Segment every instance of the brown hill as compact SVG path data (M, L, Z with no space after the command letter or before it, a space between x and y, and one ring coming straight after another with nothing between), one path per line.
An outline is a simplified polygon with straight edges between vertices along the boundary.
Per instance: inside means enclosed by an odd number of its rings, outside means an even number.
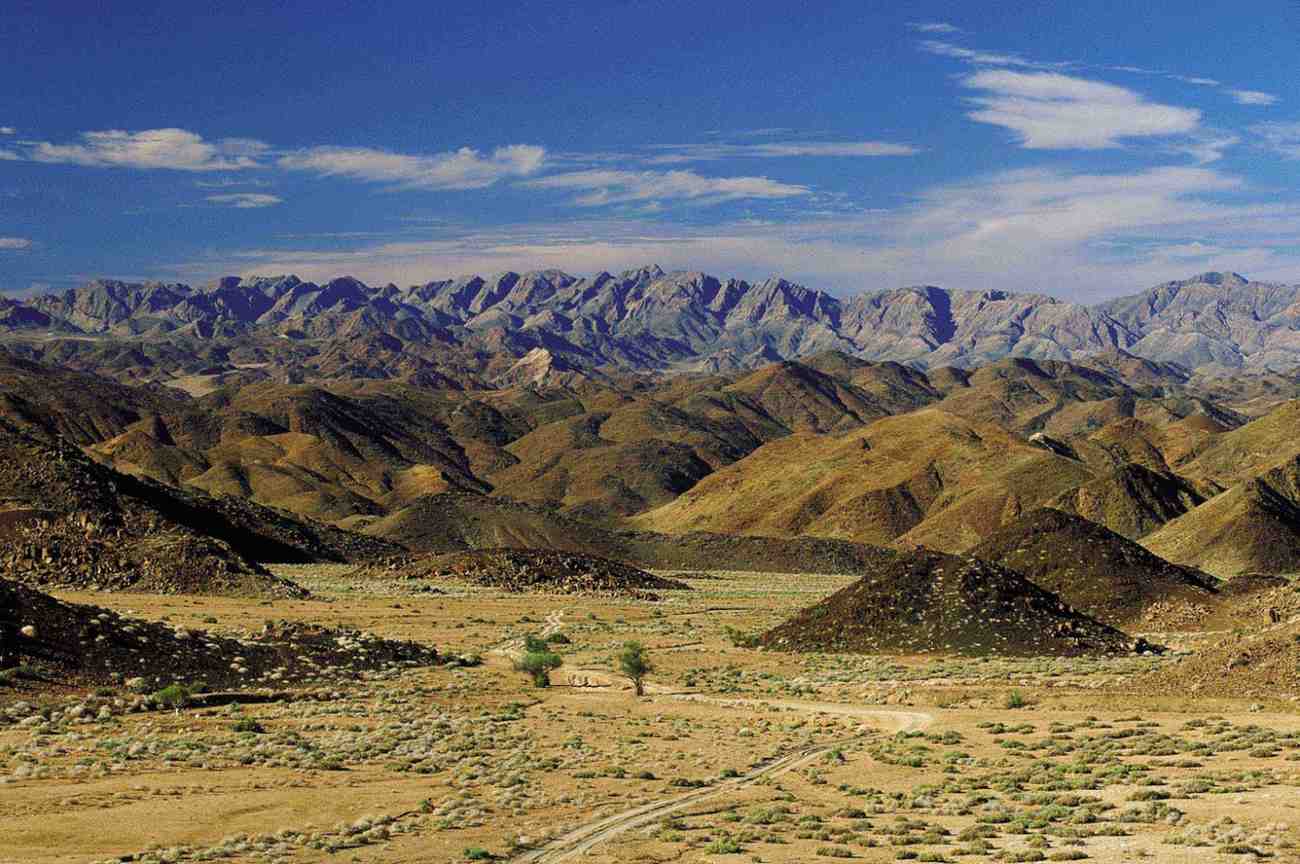
M966 386L952 391L937 405L944 411L973 421L998 424L1004 428L1023 432L1042 431L1054 415L1071 405L1099 402L1121 396L1129 396L1133 392L1120 381L1098 370L1069 363L1023 358L1007 358L975 369L966 380Z
M0 579L0 669L21 665L30 672L16 683L22 688L64 684L119 684L138 677L145 690L155 690L175 682L221 690L293 682L299 685L396 665L433 665L439 658L433 647L381 639L354 631L290 625L269 628L241 640L129 618L99 607L66 603L23 585ZM21 632L30 626L30 636Z
M934 408L879 420L860 430L839 437L796 435L767 444L745 458L713 474L669 504L631 520L637 527L666 532L706 531L781 537L804 535L838 538L881 545L896 541L957 551L968 547L1019 514L1087 481L1093 475L1082 463L1031 445L998 427L965 420Z
M1222 578L1230 578L1243 573L1300 573L1300 505L1281 491L1282 483L1256 476L1215 497L1142 539L1141 544L1163 558L1184 565L1197 567ZM1289 464L1293 475L1297 460L1291 460Z
M364 528L367 533L402 545L416 552L439 553L498 547L545 549L617 559L642 567L661 570L731 570L790 573L862 573L894 554L878 547L824 538L776 538L739 536L700 532L672 535L639 531L614 531L567 517L540 507L490 497L451 493L425 498Z
M1282 459L1300 454L1300 438L1295 433L1300 427L1300 400L1284 403L1263 416L1235 429L1211 437L1176 469L1180 474L1192 481L1225 490L1246 477L1263 472Z
M392 559L363 567L351 575L360 578L382 576L387 578L431 580L436 583L456 582L511 591L610 597L632 597L642 599L659 599L651 592L662 590L689 590L688 584L676 580L658 577L637 568L604 558L547 550L483 549L450 554Z
M970 556L1014 570L1038 586L1056 594L1079 611L1112 626L1128 629L1142 624L1145 615L1155 604L1207 604L1218 599L1217 580L1200 571L1167 563L1134 542L1088 520L1049 508L1042 508L1026 514L970 550Z
M1049 506L1083 517L1131 540L1135 540L1148 534L1203 503L1205 499L1184 479L1168 473L1158 473L1138 463L1128 463L1099 475L1076 488L1068 491L1049 502Z
M763 367L728 386L725 391L743 395L762 407L767 414L791 431L833 432L853 429L894 412L876 402L871 396L845 379L796 361L788 361ZM841 367L838 371L852 375L857 369ZM829 358L823 357L823 361L834 368Z
M202 500L123 475L98 464L61 439L48 444L0 421L0 534L5 541L0 558L1 573L36 584L189 593L302 595L301 588L270 575L257 560L310 560L309 553L289 545L259 524L255 531L245 528Z
M1007 569L971 558L950 556L926 550L916 550L899 557L759 637L760 645L777 650L866 653L941 653L971 655L1070 655L1125 653L1131 649L1126 635L1069 607L1062 600Z

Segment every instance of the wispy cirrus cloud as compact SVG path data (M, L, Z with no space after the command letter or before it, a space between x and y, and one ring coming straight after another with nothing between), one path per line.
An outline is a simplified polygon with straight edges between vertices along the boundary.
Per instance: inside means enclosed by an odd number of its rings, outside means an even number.
M1026 149L1100 149L1118 147L1124 139L1190 133L1198 127L1201 115L1198 110L1150 102L1135 92L1112 84L1049 72L1023 72L1000 69L979 70L961 80L963 85L982 94L969 100L977 108L967 114L971 119L1012 130Z
M643 160L649 164L672 164L740 158L832 157L861 158L916 155L921 150L909 144L881 141L801 142L787 141L756 144L702 144L664 145L660 149L668 151Z
M1274 122L1256 124L1250 127L1250 131L1257 135L1264 146L1287 159L1300 159L1300 122Z
M587 207L646 202L679 201L705 205L745 199L780 199L801 197L813 193L809 187L783 183L759 176L707 177L688 170L656 171L635 171L594 169L557 174L520 183L527 188L571 191L580 193L573 203Z
M294 272L314 279L348 272L372 282L416 283L451 273L556 267L579 273L649 264L756 278L777 272L841 294L924 282L958 288L1038 291L1092 301L1124 293L1199 270L1234 269L1257 278L1293 278L1300 267L1300 203L1253 199L1243 180L1211 168L1174 166L1127 172L1075 172L1051 169L1003 172L923 190L912 203L896 209L771 221L731 220L715 224L679 223L643 218L594 218L542 224L501 225L488 229L442 224L427 229L429 235L393 237L342 249L260 249L229 252L219 259L191 263L190 272L205 277L224 272Z
M1049 63L1030 60L1016 53L994 52L968 48L940 40L924 40L919 43L922 50L935 55L957 59L974 65L1004 67L1014 67L1045 70L1065 68L1073 64L1063 62Z
M281 156L276 163L281 168L327 176L345 177L403 188L460 190L484 188L505 179L523 177L537 173L545 165L546 151L541 146L518 144L498 148L486 154L469 147L433 155L411 155L370 148L319 146Z
M917 21L915 22L908 22L907 25L912 30L923 33L940 34L954 34L962 32L961 29L950 23L941 21Z
M30 239L18 237L0 237L0 250L9 251L20 251L30 249L34 243Z
M1276 104L1280 98L1274 94L1261 91L1237 89L1231 89L1227 91L1238 104L1253 106L1270 106Z
M222 189L238 187L263 187L271 185L270 181L247 175L228 177L220 177L213 179L202 179L194 181L194 186L203 189Z
M918 47L929 53L962 61L975 66L1017 68L1046 71L1118 72L1162 77L1171 80L1222 91L1240 105L1272 106L1281 100L1276 94L1255 90L1233 88L1214 78L1183 74L1163 69L1156 69L1132 65L1103 65L1070 61L1046 62L1027 58L1017 53L999 52L968 48L945 40L927 39L920 42Z
M11 126L0 126L0 135L11 136L15 135L17 132L16 128Z
M206 196L206 200L214 204L239 209L257 209L274 206L283 203L283 199L276 195L261 193L226 193Z
M139 131L109 130L84 132L76 143L29 142L22 152L25 158L38 162L87 166L193 171L241 170L258 167L258 157L268 149L267 145L259 141L243 138L230 138L208 141L196 133L178 128L165 128Z

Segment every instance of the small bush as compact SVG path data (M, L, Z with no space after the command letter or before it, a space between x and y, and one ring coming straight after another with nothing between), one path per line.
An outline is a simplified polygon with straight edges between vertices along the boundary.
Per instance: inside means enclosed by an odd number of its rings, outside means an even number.
M1010 710L1024 708L1028 703L1024 696L1017 690L1012 690L1007 695L1004 702L1004 707Z
M732 837L727 836L718 838L711 842L705 849L706 854L715 855L738 854L743 851L743 847Z
M193 700L194 692L188 687L179 683L174 683L153 693L151 699L156 705L177 710L187 706Z
M724 627L724 633L726 637L735 647L744 648L755 648L758 644L758 634L750 634L728 625Z
M531 677L535 686L539 688L550 687L550 672L561 667L564 663L559 654L552 651L543 639L531 635L525 638L525 654L515 663L515 668Z
M264 726L252 717L244 717L237 721L232 727L232 731L239 733L244 733L261 734L265 732Z
M815 854L822 857L845 858L853 858L854 856L851 850L840 846L820 846L815 850Z

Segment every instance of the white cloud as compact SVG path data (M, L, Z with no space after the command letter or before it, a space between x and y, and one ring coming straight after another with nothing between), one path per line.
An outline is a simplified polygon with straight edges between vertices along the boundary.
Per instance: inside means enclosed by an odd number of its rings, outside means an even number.
M250 139L230 138L210 142L193 132L175 128L165 128L132 132L120 130L93 131L82 133L80 143L64 144L37 141L27 152L27 158L40 162L102 167L121 167L141 169L164 169L192 171L237 170L258 167L257 157L267 149L265 144Z
M1022 146L1028 149L1097 149L1117 147L1124 138L1174 135L1194 131L1199 124L1200 111L1149 102L1133 91L1115 85L1054 73L989 70L978 71L962 79L966 87L986 93L970 100L978 109L967 114L973 120L1010 129L1018 135Z
M915 31L925 33L953 34L961 32L961 29L947 22L935 21L928 21L924 22L908 22L907 26Z
M1276 95L1260 91L1236 89L1231 89L1227 91L1238 104L1254 106L1269 106L1277 103L1280 99Z
M1226 150L1240 143L1241 139L1238 135L1225 135L1195 137L1183 142L1175 144L1173 148L1175 152L1182 153L1190 156L1200 165L1205 165L1221 160Z
M4 150L0 150L0 161L21 161L22 157L15 153Z
M209 180L198 180L194 182L195 187L203 189L220 189L236 187L264 187L272 184L268 181L255 178L247 175L230 177L221 177Z
M0 135L4 135L9 136L15 135L17 131L15 127L9 126L0 126Z
M960 60L976 65L1001 67L1005 66L1038 69L1060 68L1069 65L1064 63L1051 64L1032 61L1015 54L994 52L971 49L938 40L922 40L919 45L923 50L936 55Z
M674 164L698 161L711 161L733 158L833 157L855 158L914 155L920 151L912 145L880 141L843 141L839 142L777 142L749 145L722 144L668 145L661 148L670 152L644 160L650 164Z
M283 168L389 184L405 188L438 189L473 189L487 187L503 179L532 175L543 167L546 155L543 147L530 145L513 145L499 148L486 155L469 147L430 156L406 155L376 149L324 146L316 147L282 156L277 163Z
M649 218L609 218L499 226L486 231L439 224L433 237L364 244L340 251L252 249L189 266L196 279L228 272L294 272L305 278L326 278L346 272L375 283L411 284L446 274L555 267L578 273L622 269L655 262L664 266L752 278L778 273L839 294L919 283L939 284L955 288L1037 291L1092 301L1210 269L1238 270L1255 278L1294 281L1300 278L1300 203L1224 203L1248 193L1241 180L1204 167L1178 167L1112 174L1082 174L1047 170L1005 173L930 189L905 209L773 222L737 221L714 225L669 224Z
M283 199L275 195L260 193L228 193L222 194L209 195L206 200L215 204L241 209L255 209L273 206L283 203Z
M33 244L31 240L26 238L12 237L0 237L0 250L26 250L31 248Z
M577 191L581 193L574 203L584 206L675 200L704 204L746 199L780 199L798 197L812 194L808 187L777 182L768 178L751 176L711 178L687 170L653 171L589 170L553 175L522 183L529 188Z
M994 52L968 48L948 42L937 40L922 40L919 44L921 49L930 53L963 61L975 66L990 67L1019 68L1048 71L1053 70L1087 70L1117 72L1157 76L1171 80L1198 86L1214 88L1225 92L1237 103L1245 105L1266 106L1275 104L1280 100L1276 95L1261 91L1231 88L1219 80L1202 76L1185 75L1166 70L1130 65L1102 65L1073 62L1045 62L1028 59L1018 54ZM913 24L908 24L913 29L920 29Z
M1300 159L1300 122L1286 123L1257 123L1249 130L1259 136L1267 148L1288 159Z

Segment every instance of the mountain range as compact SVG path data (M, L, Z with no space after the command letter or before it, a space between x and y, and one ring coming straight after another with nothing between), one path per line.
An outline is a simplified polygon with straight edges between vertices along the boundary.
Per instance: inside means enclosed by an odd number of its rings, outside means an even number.
M291 378L403 378L478 386L505 376L512 384L580 373L661 371L726 372L833 351L870 361L896 361L919 369L974 368L1009 356L1068 362L1118 352L1164 365L1164 374L1213 376L1246 371L1277 371L1300 367L1300 286L1255 282L1233 273L1206 273L1089 307L1050 296L921 286L871 291L842 298L776 277L761 282L647 268L578 278L557 270L464 277L410 286L373 287L347 276L318 284L293 277L227 277L198 288L179 283L98 280L61 293L0 301L0 332L25 356L80 368L118 370L120 379L164 380L179 367L189 374L270 366L292 369Z

